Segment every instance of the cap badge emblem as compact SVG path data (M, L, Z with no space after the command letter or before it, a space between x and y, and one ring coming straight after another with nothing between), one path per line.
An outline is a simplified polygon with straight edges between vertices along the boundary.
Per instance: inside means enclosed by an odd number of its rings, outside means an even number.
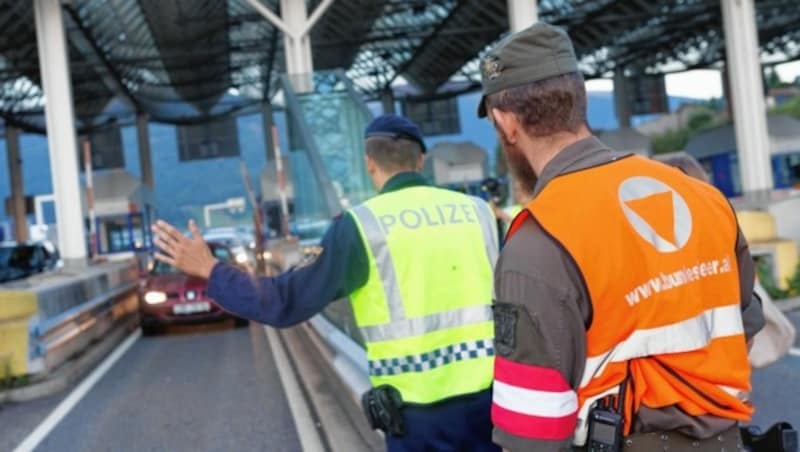
M484 77L493 80L500 76L502 70L499 59L495 56L489 56L484 59L483 64L483 71Z

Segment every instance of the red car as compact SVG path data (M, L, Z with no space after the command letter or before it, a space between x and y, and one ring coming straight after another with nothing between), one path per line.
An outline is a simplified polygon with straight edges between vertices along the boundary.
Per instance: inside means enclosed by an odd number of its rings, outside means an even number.
M166 325L209 322L234 319L236 327L248 326L248 321L237 317L218 306L207 294L207 281L205 280L188 276L168 264L157 261L140 287L139 296L140 319L143 335L153 335L161 332ZM234 255L224 244L208 243L209 247L216 258L224 262L234 263Z

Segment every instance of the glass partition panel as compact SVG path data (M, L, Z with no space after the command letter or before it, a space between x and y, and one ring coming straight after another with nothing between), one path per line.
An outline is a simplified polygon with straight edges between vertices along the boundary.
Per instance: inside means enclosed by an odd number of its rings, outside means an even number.
M296 159L298 166L293 175L297 207L295 221L314 221L335 216L342 209L362 202L375 193L365 169L363 147L363 132L371 118L371 114L360 96L353 90L350 82L341 71L325 71L310 75L285 76L282 81L283 95L288 115L289 143L290 149L294 154L302 153L303 157L291 156L293 165Z
M355 92L350 81L342 71L315 72L310 75L284 76L282 80L282 97L286 110L295 207L292 223L293 230L323 233L325 222L346 208L359 204L375 194L365 168L363 144L363 132L372 116L362 98ZM349 300L343 299L329 305L322 314L345 334L360 344L364 343L355 322Z

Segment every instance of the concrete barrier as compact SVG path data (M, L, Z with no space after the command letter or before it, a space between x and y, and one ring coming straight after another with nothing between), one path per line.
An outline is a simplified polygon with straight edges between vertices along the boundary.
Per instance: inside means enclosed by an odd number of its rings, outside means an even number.
M774 284L780 289L786 290L789 286L789 279L793 277L800 261L798 254L798 244L793 240L779 236L776 218L772 213L764 211L741 210L736 213L740 227L750 246L751 252L754 257L767 257L773 274Z
M29 358L28 352L30 343L29 330L29 319L37 313L37 307L35 294L23 291L1 291L0 296L0 378L27 374Z
M133 260L121 262L106 263L35 276L22 281L3 284L0 288L0 377L31 375L37 378L45 376L101 338L118 323L136 313L138 309L137 289L138 285L138 270Z

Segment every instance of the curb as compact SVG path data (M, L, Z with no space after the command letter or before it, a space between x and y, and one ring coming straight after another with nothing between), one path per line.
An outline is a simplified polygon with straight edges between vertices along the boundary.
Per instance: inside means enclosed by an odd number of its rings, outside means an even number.
M779 308L783 313L789 312L800 309L800 297L795 297L786 299L775 301L774 302Z
M126 338L130 331L138 327L138 316L134 315L118 323L102 340L91 345L76 358L71 359L62 365L55 371L41 380L23 387L0 391L0 404L11 402L15 403L24 402L56 394L67 389L79 381L86 375L100 362L120 343Z
M286 349L296 369L296 374L307 391L308 402L318 417L321 431L332 451L344 450L358 452L368 452L385 449L384 439L379 433L370 429L360 405L360 395L352 393L352 388L342 379L342 375L338 372L330 349L324 346L321 338L314 338L316 332L306 323L279 332Z

